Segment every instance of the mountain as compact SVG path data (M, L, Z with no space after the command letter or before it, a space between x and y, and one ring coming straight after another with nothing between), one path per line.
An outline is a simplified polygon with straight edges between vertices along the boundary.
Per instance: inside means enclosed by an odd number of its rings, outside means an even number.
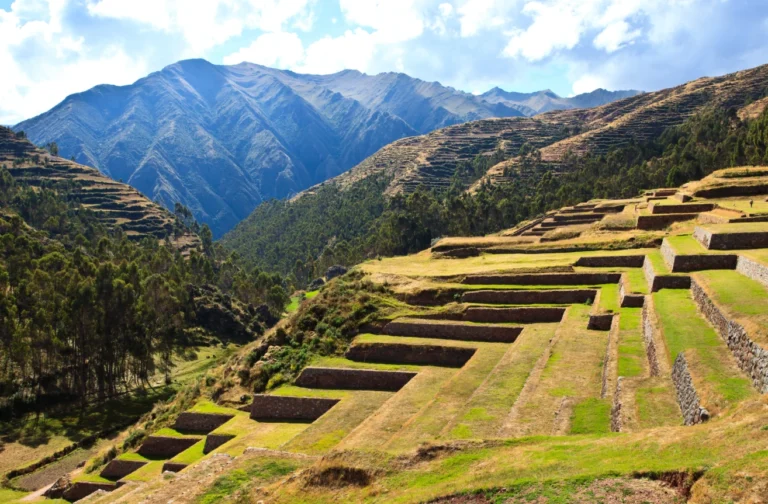
M49 111L15 126L37 144L57 143L63 156L94 167L110 177L124 181L169 208L179 201L191 209L198 221L209 223L216 237L229 230L265 199L287 197L342 173L391 142L471 120L498 117L517 117L537 113L531 106L500 99L486 99L432 82L426 82L395 72L372 76L349 70L330 75L304 75L246 63L230 66L215 65L203 60L185 60L169 66L127 86L101 85L71 96ZM567 106L553 101L551 107Z
M554 110L595 107L621 99L641 94L641 91L633 90L610 91L600 88L588 93L584 93L567 98L563 98L550 90L546 90L530 93L509 92L496 87L478 96L487 103L499 106L515 107L519 110L529 110L525 115L529 116Z
M408 253L428 246L433 238L461 234L480 235L494 232L553 208L589 198L632 197L638 189L673 182L679 184L738 161L744 164L766 164L762 157L749 155L745 146L763 137L759 126L752 129L766 102L768 65L720 77L699 79L677 87L631 97L595 108L554 111L531 117L499 118L467 122L391 143L346 173L305 191L288 202L271 202L262 206L221 239L221 243L259 266L294 273L298 279L307 272L306 264L323 264L332 259L354 261L369 257ZM416 191L419 187L440 190L433 194Z

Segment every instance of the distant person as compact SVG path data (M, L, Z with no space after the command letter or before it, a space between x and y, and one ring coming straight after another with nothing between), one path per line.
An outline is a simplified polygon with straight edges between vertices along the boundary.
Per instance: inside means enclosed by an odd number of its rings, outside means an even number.
M750 200L749 205L750 203L750 208L754 207L753 206L754 201L752 200Z

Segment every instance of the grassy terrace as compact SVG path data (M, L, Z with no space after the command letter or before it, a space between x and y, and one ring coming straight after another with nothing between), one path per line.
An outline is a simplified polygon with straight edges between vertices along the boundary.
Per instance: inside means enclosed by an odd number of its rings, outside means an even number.
M706 224L699 226L716 233L745 233L764 232L768 232L768 222L747 222L743 223L736 223L714 224Z
M681 290L663 290L654 294L654 301L662 328L664 337L669 353L668 357L670 366L679 353L684 351L695 380L699 380L702 387L697 387L704 403L709 409L712 405L721 410L755 393L748 379L741 373L727 347L711 326L698 313L689 291Z
M627 268L625 272L628 284L627 288L629 293L648 294L649 290L648 284L644 272L642 268Z
M713 200L707 200L707 202L713 202L724 208L731 209L743 212L747 214L768 214L768 202L764 201L764 198L755 197L751 198L753 202L753 206L750 206L750 197L742 197L740 198L719 199Z
M606 284L602 286L599 297L599 307L601 312L607 312L618 313L620 304L619 293L619 284Z
M593 401L584 400L599 398L601 386L601 376L604 357L607 345L608 332L590 331L586 329L591 307L586 305L573 305L566 313L563 321L557 329L556 341L546 362L539 375L530 377L535 380L535 393L520 397L501 432L503 437L512 437L541 434L567 433L570 429L569 420L573 405L585 404L577 410L580 415L587 415L594 407L603 410L603 406Z
M429 249L412 255L396 257L367 261L361 265L362 270L368 273L380 273L417 276L445 276L467 274L489 273L517 269L527 269L557 266L568 266L572 264L580 257L622 255L643 255L654 249L631 249L629 250L603 250L578 252L544 253L483 254L479 256L462 259L434 259Z
M637 377L645 374L647 366L647 360L644 343L642 338L641 321L641 308L621 308L619 322L618 371L618 376L629 377Z
M735 271L721 270L716 270L696 273L692 276L707 290L716 305L730 316L743 324L752 338L764 347L768 346L768 287Z
M675 252L680 255L690 255L707 254L711 252L706 249L695 239L690 235L681 235L677 236L671 236L667 238L670 245Z

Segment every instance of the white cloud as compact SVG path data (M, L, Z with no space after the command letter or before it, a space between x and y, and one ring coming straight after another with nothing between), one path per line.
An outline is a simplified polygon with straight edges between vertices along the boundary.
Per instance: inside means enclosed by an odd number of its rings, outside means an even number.
M355 69L364 71L368 69L376 51L377 41L375 35L360 28L353 30L348 30L342 35L338 37L324 37L307 47L305 59L302 64L297 66L296 70L307 73L324 74L336 72L345 69Z
M616 51L628 44L630 44L641 35L640 29L630 30L630 25L625 21L621 20L612 23L603 29L594 40L593 43L596 48L605 50L606 52L611 53Z
M599 76L587 74L577 79L573 84L573 94L579 94L591 92L599 88L607 88L609 87L604 79Z
M415 0L339 0L340 8L348 23L374 29L378 43L392 43L406 41L417 37L423 33L424 27L424 17Z
M261 34L250 46L242 48L236 52L224 57L223 64L236 64L244 61L279 68L292 68L304 60L304 48L300 39L295 33L279 32Z
M466 0L457 10L459 15L460 29L460 33L462 37L468 37L475 36L483 30L490 28L497 28L502 26L507 22L504 16L505 10L510 8L510 2L502 0Z

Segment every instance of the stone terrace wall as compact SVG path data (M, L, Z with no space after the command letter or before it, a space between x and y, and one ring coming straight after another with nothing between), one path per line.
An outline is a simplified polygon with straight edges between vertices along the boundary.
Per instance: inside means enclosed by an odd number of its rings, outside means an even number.
M180 431L206 433L211 432L233 418L234 415L190 412L183 412L179 414L173 428Z
M646 230L660 230L665 228L671 224L677 222L692 220L696 218L698 214L694 213L687 214L671 214L649 215L642 215L638 216L636 226L637 229Z
M477 349L469 348L429 345L421 345L378 343L359 343L350 347L346 354L346 358L355 361L403 364L426 365L454 367L462 367L474 354Z
M643 268L645 275L647 281L651 292L656 292L664 288L673 289L690 289L690 277L685 275L657 275L651 263L651 261L646 259Z
M768 393L768 352L750 338L743 326L727 317L714 303L703 288L694 280L691 287L693 298L703 314L723 339L733 354L739 366L752 380L753 384L760 393Z
M719 198L735 196L748 196L766 194L768 193L768 184L753 184L755 185L717 187L706 189L701 189L694 192L694 196L708 198Z
M182 452L198 442L202 438L182 437L149 436L139 448L138 453L143 456L151 458L171 458Z
M596 314L594 315L590 315L587 328L591 330L610 331L613 320L614 314Z
M767 286L768 286L768 267L765 266L753 260L739 255L737 262L736 270L740 273L751 279L759 282Z
M107 483L83 482L76 482L63 493L62 497L69 502L74 502L84 498L93 493L99 490L103 490L107 492L110 492L116 489L118 485Z
M593 289L557 289L553 290L491 290L469 291L461 295L461 301L464 303L487 303L510 304L564 304L585 303L594 299L597 294L597 290Z
M113 480L118 480L132 473L147 464L146 462L140 461L120 460L114 459L107 464L107 466L99 473L102 478Z
M714 250L754 249L761 248L768 248L768 232L754 232L748 233L713 233L710 238L708 248Z
M626 283L627 283L627 274L622 274L621 279L619 283L619 287L620 307L643 307L645 299L642 294L632 294L627 291Z
M162 472L171 472L175 473L180 471L186 468L187 464L171 462L165 462L162 468Z
M634 254L636 255L597 256L585 257L579 258L574 264L575 266L592 267L642 267L645 255Z
M417 374L413 372L367 370L332 368L309 367L304 369L296 381L296 385L309 388L363 390L398 391Z
M466 284L479 284L498 285L507 284L530 285L583 285L617 283L620 278L620 273L546 273L544 274L521 274L499 275L471 275L466 277L462 282Z
M413 293L409 293L398 296L405 302L412 305L431 306L442 305L454 301L457 295L461 295L464 291L460 289L426 289Z
M696 391L684 354L680 353L675 360L672 372L672 381L676 389L678 403L682 413L685 425L691 425L700 423L709 419L709 414L707 410L700 405L699 397Z
M623 377L619 376L617 380L616 388L614 393L611 410L611 432L621 432L622 426L622 407L621 398Z
M289 420L314 421L325 413L338 403L338 399L296 397L256 394L253 399L250 417L255 420Z
M399 336L406 336L456 340L513 343L517 338L523 328L488 324L466 324L414 319L398 319L384 326L384 334Z
M664 239L660 252L672 272L686 272L699 271L713 269L736 269L737 256L729 254L698 254L682 255L676 253L668 240Z
M716 205L711 203L693 203L689 204L669 205L651 204L651 215L668 214L686 214L706 212L713 210Z
M226 443L235 437L234 435L222 434L208 434L206 438L203 451L204 454L207 454Z
M652 302L649 295L648 299L645 303L642 312L642 334L645 346L651 376L659 376L660 372L658 358L658 354L655 343L654 336L654 320L655 314L652 313Z
M462 302L490 303L507 304L569 304L584 303L590 300L594 300L597 294L595 289L564 290L484 290L464 292L461 298Z
M565 308L557 307L534 307L512 308L474 307L468 307L464 313L463 320L473 322L504 323L535 323L560 322L565 312Z

